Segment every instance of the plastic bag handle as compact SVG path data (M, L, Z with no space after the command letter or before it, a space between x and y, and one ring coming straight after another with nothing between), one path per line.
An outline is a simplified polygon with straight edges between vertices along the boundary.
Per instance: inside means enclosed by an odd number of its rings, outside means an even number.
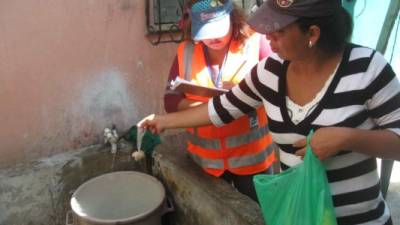
M314 131L312 128L307 136L306 141L306 155L310 155L310 154L315 156L313 152L312 153L311 144L311 139L314 133Z
M314 132L314 131L312 128L307 136L307 142L306 140L307 144L306 142L307 146L307 150L309 147L311 150L311 137L313 136Z

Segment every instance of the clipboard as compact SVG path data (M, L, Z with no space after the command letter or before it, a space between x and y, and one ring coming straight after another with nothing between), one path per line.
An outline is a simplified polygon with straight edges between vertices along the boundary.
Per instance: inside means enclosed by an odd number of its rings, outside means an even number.
M193 83L189 81L183 79L178 76L177 76L175 80L171 81L170 85L170 89L172 90L176 90L181 92L195 95L205 97L213 97L218 96L225 93L229 91L230 90L219 88L213 88L201 86Z

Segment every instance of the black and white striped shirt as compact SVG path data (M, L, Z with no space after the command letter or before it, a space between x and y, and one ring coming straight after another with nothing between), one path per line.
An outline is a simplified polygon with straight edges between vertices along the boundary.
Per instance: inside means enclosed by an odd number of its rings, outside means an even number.
M395 74L381 54L369 48L348 44L344 52L342 60L325 94L314 110L302 121L296 125L290 119L285 101L286 85L286 72L289 62L285 61L274 55L260 62L242 82L228 93L209 101L209 117L215 125L222 125L228 123L262 104L266 107L270 129L273 138L280 148L281 162L284 169L295 165L302 161L294 153L297 149L293 148L292 144L299 139L305 138L311 129L317 130L322 127L337 126L364 129L388 129L400 135L400 86ZM350 225L354 224L371 225L383 225L391 224L390 213L381 193L376 161L374 157L348 150L344 150L335 156L324 161L331 190L337 218L339 225Z

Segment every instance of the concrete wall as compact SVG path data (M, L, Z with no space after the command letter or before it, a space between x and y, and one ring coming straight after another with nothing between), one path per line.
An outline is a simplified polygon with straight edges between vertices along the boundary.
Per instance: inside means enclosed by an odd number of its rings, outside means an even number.
M103 128L116 124L120 131L128 128L148 113L162 113L162 97L169 68L175 53L176 44L163 44L153 47L147 40L145 22L145 0L1 0L0 5L0 123L2 127L0 133L0 225L58 225L65 224L66 211L70 209L69 201L73 191L88 179L111 171L130 170L146 170L142 163L134 163L130 156L131 147L125 146L114 159L107 148L97 146L81 147L102 143ZM155 159L157 173L165 184L175 183L181 187L190 189L196 196L183 196L180 189L165 186L176 202L177 212L170 218L177 224L201 225L206 224L264 224L257 204L221 180L206 175L182 156L183 150L176 145L184 141L178 136L174 141L165 141ZM161 157L167 145L179 154ZM200 206L197 198L204 199ZM189 173L181 171L183 165ZM171 171L181 172L170 175ZM218 209L224 204L224 210Z
M176 44L163 44L153 47L145 37L145 0L2 0L0 4L0 100L1 104L0 117L0 147L0 169L19 162L27 162L31 160L100 142L103 129L114 123L121 130L128 128L144 116L150 113L163 111L161 101L169 67L175 53Z

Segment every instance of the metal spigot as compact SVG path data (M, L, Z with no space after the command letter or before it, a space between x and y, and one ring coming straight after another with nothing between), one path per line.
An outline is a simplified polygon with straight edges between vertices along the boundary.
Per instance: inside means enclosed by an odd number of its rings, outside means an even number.
M110 143L111 147L111 153L114 154L118 151L117 150L118 146L117 145L119 138L118 134L116 130L115 125L114 126L113 124L112 129L108 128L105 128L104 131L104 142L105 144Z

